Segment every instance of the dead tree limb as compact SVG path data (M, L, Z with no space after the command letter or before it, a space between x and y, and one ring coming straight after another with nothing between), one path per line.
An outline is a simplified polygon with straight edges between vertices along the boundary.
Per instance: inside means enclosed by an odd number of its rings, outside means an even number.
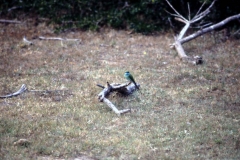
M22 6L15 6L10 8L9 7L8 12L10 12L17 9L22 8L24 7Z
M233 20L238 19L240 18L240 14L239 14L229 17L222 21L218 23L203 29L198 31L195 33L184 38L180 40L180 43L183 44L193 39L206 33L210 32L223 26Z
M116 106L109 100L105 97L108 97L111 93L115 91L116 92L121 93L123 95L128 95L132 93L137 89L135 85L133 83L127 84L118 84L114 83L110 84L107 81L107 87L104 87L102 91L98 94L98 98L100 102L103 102L107 104L117 115L122 115L120 114L126 113L132 110L130 109L118 110ZM103 86L98 84L98 85L101 89L102 87ZM138 83L138 87L140 86Z
M23 42L27 45L33 45L33 42L32 42L28 40L27 39L24 35L23 40Z
M69 39L65 38L53 37L45 37L39 36L39 39L44 40L54 40L67 41L81 41L81 39Z
M9 98L19 95L27 90L27 88L25 84L23 84L19 90L15 92L4 96L0 96L0 98Z
M29 90L25 84L23 84L19 90L13 93L8 94L3 96L0 96L0 98L11 98L15 96L17 96L25 92L43 92L47 93L52 92L67 91L68 90Z
M16 24L22 23L20 21L10 20L2 20L4 19L0 20L0 23L18 23Z
M205 28L201 29L195 33L186 37L184 37L185 34L189 28L191 24L195 23L199 21L204 18L204 17L210 13L210 9L211 9L216 1L217 0L214 0L206 10L202 11L203 5L204 7L205 1L199 9L195 16L192 18L190 17L191 13L190 12L190 8L188 4L188 10L189 14L188 19L184 18L168 1L169 0L166 0L166 1L171 8L172 8L175 13L173 14L169 12L167 12L176 18L174 19L180 22L185 23L185 25L181 31L180 30L180 34L175 37L175 43L171 44L170 46L175 48L180 58L184 61L194 64L201 64L203 61L201 57L199 56L195 56L191 57L187 56L182 46L182 44L187 42L199 36L212 31L223 26L229 22L236 19L240 18L240 14L239 14L229 17L222 21L218 23Z
M132 110L130 109L118 110L113 103L106 98L103 98L103 102L107 104L117 115L122 115L120 114L126 113Z

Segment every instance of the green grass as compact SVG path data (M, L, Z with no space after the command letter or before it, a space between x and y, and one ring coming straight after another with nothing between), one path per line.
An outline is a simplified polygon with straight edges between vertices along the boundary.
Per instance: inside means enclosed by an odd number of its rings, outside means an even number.
M157 36L145 36L138 34L128 34L124 31L108 30L99 33L91 32L72 32L55 35L50 32L51 28L43 25L33 26L24 24L11 25L7 26L0 24L5 30L0 36L1 49L0 56L0 91L1 95L16 91L22 84L26 84L29 90L51 90L51 92L27 92L19 96L8 99L0 99L0 158L5 159L73 159L77 157L83 157L90 159L175 159L240 159L239 135L240 131L240 101L239 62L240 54L239 50L240 46L238 40L232 40L216 44L211 36L206 35L204 39L200 38L194 40L184 46L188 55L202 55L205 61L204 65L194 66L181 62L174 51L167 47L173 40L171 35L164 33ZM110 97L111 101L120 109L132 108L132 112L119 117L104 104L98 101L97 96L101 89L96 84L106 85L106 82L122 83L126 82L123 75L126 70L130 71L141 86L141 91L127 97L123 97L116 95ZM25 34L29 39L36 34L36 30L40 32L37 36L46 35L82 39L82 42L68 42L33 40L34 46L20 47L21 39ZM21 138L29 140L29 145L23 146L13 144Z

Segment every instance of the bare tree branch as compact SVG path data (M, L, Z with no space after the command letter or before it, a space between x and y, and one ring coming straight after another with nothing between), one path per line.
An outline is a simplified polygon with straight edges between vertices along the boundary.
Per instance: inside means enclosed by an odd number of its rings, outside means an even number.
M26 39L25 35L23 38L23 42L27 44L28 45L33 45L33 42L30 41Z
M175 38L175 43L171 44L170 46L175 48L180 58L184 61L186 61L195 64L201 64L203 61L201 57L200 56L196 56L192 57L187 56L182 46L182 44L187 42L201 35L206 33L223 26L224 25L230 21L240 18L240 14L233 16L229 17L226 19L216 24L200 30L193 34L184 38L184 36L191 24L192 24L200 20L210 13L210 10L213 6L216 0L214 0L208 8L203 11L202 12L203 5L204 7L205 1L199 9L196 15L191 19L190 14L191 16L190 6L188 3L188 11L189 13L188 18L189 20L186 19L176 11L170 3L166 0L166 1L170 7L174 10L176 14L170 14L175 16L175 20L176 20L186 24L185 25L180 32L180 34L176 37ZM203 25L205 26L209 25L209 22L207 25Z
M27 88L25 84L23 84L19 90L13 93L7 95L1 96L0 97L1 98L9 98L19 95L27 90Z
M187 3L188 5L188 14L189 12L188 18L189 22L191 19L191 15L189 2Z
M199 9L195 16L192 18L195 19L195 18L199 13L202 9L206 2L206 0Z
M98 98L100 102L104 102L105 103L118 115L120 115L127 112L131 111L131 109L118 110L116 106L109 100L107 98L111 93L115 91L124 95L128 95L130 94L137 89L135 85L133 83L123 84L115 84L117 83L109 84L107 81L107 87L104 87L102 91L98 94ZM102 85L96 85L98 86L102 88ZM138 83L138 87L140 86Z
M31 90L27 89L27 87L24 83L19 90L13 93L7 94L9 95L0 96L0 98L9 98L20 95L21 94L25 92L25 91L28 92L46 92L47 93L52 92L67 91L69 90Z
M20 21L10 20L6 20L2 19L1 18L0 23L18 23L16 24L22 23Z
M187 19L185 19L181 14L180 15L178 11L177 13L177 10L172 6L168 0L166 0L170 7L173 9L177 16L185 21L187 21Z
M194 23L205 17L206 15L210 13L210 10L214 4L216 0L214 0L208 8L204 11L199 14L196 14L192 20L191 22ZM200 8L201 10L201 7Z
M13 7L8 9L8 13L9 12L16 9L23 8L22 6L15 6Z
M238 19L240 18L240 14L239 14L229 17L222 21L218 23L203 29L198 31L195 33L180 40L179 40L181 44L183 44L199 36L212 31L223 26L229 22L233 20Z
M190 26L191 23L189 22L187 22L183 29L181 31L178 37L176 38L179 40L181 40Z
M44 40L54 40L67 41L81 41L81 39L69 39L65 38L53 37L45 37L39 36L39 39Z

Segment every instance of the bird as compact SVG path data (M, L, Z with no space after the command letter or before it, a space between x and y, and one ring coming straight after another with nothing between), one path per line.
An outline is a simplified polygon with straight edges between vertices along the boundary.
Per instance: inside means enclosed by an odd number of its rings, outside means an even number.
M124 77L129 81L133 83L134 83L135 86L138 90L139 88L136 83L132 75L131 75L129 71L127 71L124 73Z

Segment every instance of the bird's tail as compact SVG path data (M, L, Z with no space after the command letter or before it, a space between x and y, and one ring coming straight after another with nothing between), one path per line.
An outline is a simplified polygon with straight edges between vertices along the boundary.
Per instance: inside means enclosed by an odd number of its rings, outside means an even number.
M135 81L134 84L137 89L139 89L139 88L136 83Z

